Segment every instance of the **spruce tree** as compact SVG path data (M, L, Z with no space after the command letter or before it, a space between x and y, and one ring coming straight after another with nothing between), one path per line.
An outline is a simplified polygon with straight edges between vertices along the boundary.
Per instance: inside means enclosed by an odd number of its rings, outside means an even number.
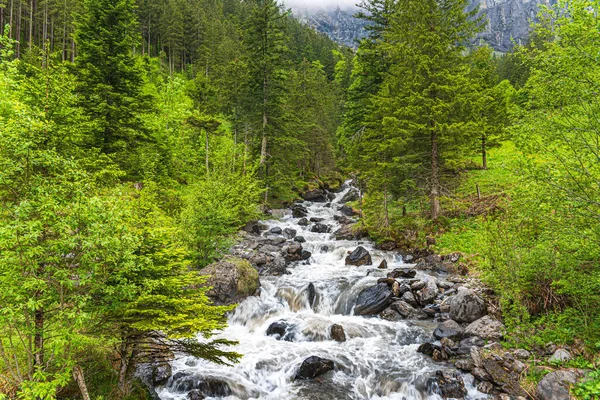
M456 168L457 162L465 153L465 147L472 143L474 116L472 104L477 95L473 80L469 75L469 67L464 54L465 46L478 30L478 22L473 19L476 11L465 13L467 0L400 0L398 4L398 11L392 15L389 29L385 36L385 46L390 57L392 66L382 86L378 99L378 116L387 132L395 137L389 143L402 142L404 149L399 155L411 171L410 176L418 183L424 183L431 203L431 219L436 220L441 213L440 200L445 172Z
M79 79L77 91L82 109L89 119L90 131L87 146L100 149L105 154L113 155L123 168L131 173L134 168L128 161L130 154L140 142L149 140L149 135L140 116L150 108L149 98L142 93L143 79L142 71L131 52L139 42L138 27L133 0L86 0L84 13L78 17L76 36L78 51L76 62Z

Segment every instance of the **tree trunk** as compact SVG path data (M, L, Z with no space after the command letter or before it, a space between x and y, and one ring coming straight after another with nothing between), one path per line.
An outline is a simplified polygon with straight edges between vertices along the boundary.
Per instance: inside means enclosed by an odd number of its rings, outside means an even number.
M481 138L482 144L482 165L484 170L487 170L487 161L486 142L486 136L484 135L483 134Z
M210 174L209 165L209 137L208 130L204 130L205 132L205 158L206 172L206 176L208 179Z
M389 220L388 201L388 199L387 182L384 186L384 227L386 231L386 233L390 225Z
M34 10L35 0L31 0L30 8L29 23L29 49L31 52L33 45L33 16Z
M87 387L85 381L83 371L80 366L75 366L73 369L73 377L79 387L83 400L90 400L90 398Z
M439 199L440 189L439 164L439 156L438 141L437 132L434 130L432 130L431 137L431 190L430 194L431 208L431 218L435 221L439 217L440 213L440 203Z

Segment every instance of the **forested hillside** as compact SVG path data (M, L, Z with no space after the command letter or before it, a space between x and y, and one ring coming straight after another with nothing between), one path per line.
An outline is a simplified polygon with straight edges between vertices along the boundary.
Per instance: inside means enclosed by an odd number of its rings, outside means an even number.
M325 305L327 322L372 315L361 330L321 321L294 338L286 321L274 321L277 338L299 349L335 345L362 358L350 367L348 353L336 358L336 378L349 373L347 381L310 381L317 376L292 371L278 340L260 348L278 361L251 360L253 370L288 374L257 383L253 371L234 384L211 376L175 392L181 396L228 396L244 385L251 388L241 398L258 397L265 386L272 396L331 396L326 398L389 398L399 394L456 398L439 388L450 361L473 379L468 393L463 382L460 393L527 395L533 398L536 384L551 372L571 367L571 394L585 400L600 397L598 366L600 342L600 141L597 94L600 79L598 1L562 1L541 11L529 42L500 58L489 46L472 46L486 25L468 0L364 0L358 15L367 32L356 50L340 45L293 18L292 13L274 0L0 0L0 399L156 399L153 387L175 381L155 368L149 385L138 374L142 365L168 365L184 356L228 366L242 360L237 343L248 339L241 327L233 339L219 333L236 321L234 303L213 296L214 277L228 279L236 302L259 293L261 276L264 293L239 308L264 323L279 306L314 317ZM471 350L461 353L464 340L477 340L485 355L502 359L508 349L528 350L520 369L507 377L496 371L478 375ZM473 280L484 285L486 317L452 320L444 308ZM368 370L369 360L415 360L430 373L429 362L444 362L433 389L405 371ZM350 269L326 290L311 280L329 278L318 256L329 252ZM432 344L412 328L429 318L461 331ZM479 333L466 337L470 326L481 318L491 318L504 347L487 346ZM316 267L298 295L286 280L288 267L311 266ZM322 244L322 236L386 252L377 272L366 249ZM391 354L378 338L391 333L408 353L380 359L377 352ZM384 308L359 307L371 293L363 280L373 279L376 297L385 297ZM414 336L420 345L431 345L427 360L402 338ZM295 229L256 222L277 217ZM425 262L429 272L418 271L409 259ZM404 266L387 274L387 264L398 260ZM319 368L330 371L334 361L321 359ZM547 358L560 349L570 357ZM276 275L286 284L273 291ZM412 321L402 330L391 322ZM289 384L292 392L276 391ZM353 389L336 391L344 383Z

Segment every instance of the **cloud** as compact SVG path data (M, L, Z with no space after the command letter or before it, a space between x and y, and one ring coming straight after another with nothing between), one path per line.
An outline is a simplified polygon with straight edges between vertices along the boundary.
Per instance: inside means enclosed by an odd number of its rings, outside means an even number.
M333 8L337 6L343 9L354 8L356 4L360 2L360 0L283 0L284 6L299 10L306 9L322 9Z

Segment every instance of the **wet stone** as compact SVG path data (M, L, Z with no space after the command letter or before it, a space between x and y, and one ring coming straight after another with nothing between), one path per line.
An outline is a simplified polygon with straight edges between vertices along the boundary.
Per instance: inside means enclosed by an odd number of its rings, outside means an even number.
M300 380L304 380L313 379L326 373L334 369L334 363L333 361L315 356L313 356L304 360L297 373L294 379Z

